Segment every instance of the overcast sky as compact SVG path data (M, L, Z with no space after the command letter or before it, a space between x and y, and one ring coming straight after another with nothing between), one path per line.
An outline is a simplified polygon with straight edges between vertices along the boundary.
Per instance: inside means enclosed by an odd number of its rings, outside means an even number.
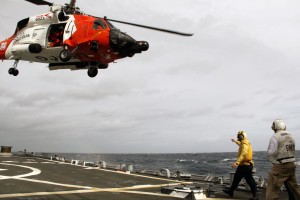
M127 153L186 153L236 151L238 147L230 141L240 129L246 131L255 151L266 150L272 133L271 124L277 117L285 120L289 131L293 134L296 141L296 148L300 149L300 11L300 1L296 0L174 0L77 0L77 4L84 12L94 15L181 31L196 34L192 37L185 37L142 29L114 23L114 25L138 40L147 40L150 44L149 51L112 63L107 70L100 70L97 77L89 78L85 70L75 71L63 70L49 71L46 64L20 61L18 67L20 74L16 77L9 75L7 71L13 64L12 60L0 62L0 145L12 145L14 151L26 149L35 152ZM31 16L47 12L47 6L36 6L22 0L7 0L1 2L0 21L0 38L4 39L12 35L19 20ZM61 5L66 1L57 0Z

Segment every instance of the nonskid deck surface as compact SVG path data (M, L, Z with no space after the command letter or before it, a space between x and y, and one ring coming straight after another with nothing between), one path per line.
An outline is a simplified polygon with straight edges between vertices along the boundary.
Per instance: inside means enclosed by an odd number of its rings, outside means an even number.
M8 157L0 157L0 199L41 200L69 200L85 199L126 200L160 200L179 199L160 192L162 186L169 186L183 184L189 183L180 181L151 176L145 176L137 174L127 174L123 172L101 169L97 168L72 165L68 163L49 160L33 157L23 157L12 156ZM236 192L234 198L230 198L222 192L224 185L219 185L215 194L215 198L207 198L210 199L248 199L252 195L248 192ZM260 193L261 199L264 199L264 190ZM279 199L287 199L283 192L284 197Z

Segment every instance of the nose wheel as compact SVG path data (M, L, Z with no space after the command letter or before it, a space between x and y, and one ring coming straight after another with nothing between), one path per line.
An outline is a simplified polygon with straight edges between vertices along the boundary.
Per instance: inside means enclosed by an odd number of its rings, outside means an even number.
M16 76L20 73L19 72L17 68L17 67L19 60L15 60L13 67L8 70L8 73L11 75Z
M92 78L96 76L97 76L98 72L98 70L97 66L93 66L89 68L87 72L88 76Z

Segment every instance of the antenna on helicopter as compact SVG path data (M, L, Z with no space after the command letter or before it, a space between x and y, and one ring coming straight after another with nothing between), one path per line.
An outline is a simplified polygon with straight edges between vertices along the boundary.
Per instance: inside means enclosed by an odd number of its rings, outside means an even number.
M66 6L64 8L64 12L67 14L74 14L76 10L77 12L79 9L80 8L76 7L75 8L76 0L70 0L70 3L69 4L65 4Z

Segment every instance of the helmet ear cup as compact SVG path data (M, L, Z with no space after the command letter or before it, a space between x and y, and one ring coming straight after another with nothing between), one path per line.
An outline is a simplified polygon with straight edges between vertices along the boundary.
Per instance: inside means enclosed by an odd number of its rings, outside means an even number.
M275 122L273 122L271 128L274 132L275 130Z

